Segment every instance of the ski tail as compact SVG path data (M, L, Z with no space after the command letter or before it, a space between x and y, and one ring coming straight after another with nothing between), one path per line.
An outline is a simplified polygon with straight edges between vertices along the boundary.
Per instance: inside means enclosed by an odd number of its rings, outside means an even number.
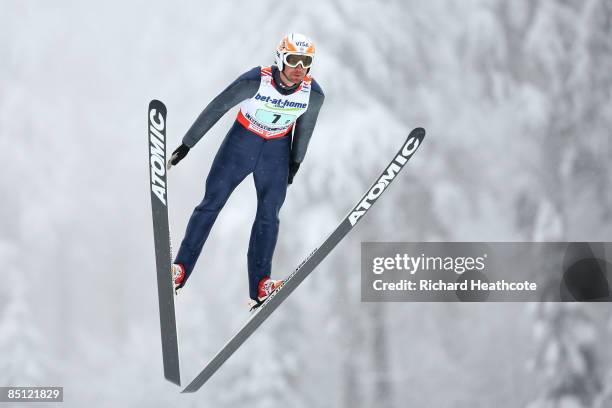
M279 290L271 294L255 312L243 327L222 348L187 387L181 392L188 393L197 391L251 335L267 318L300 284L326 257L367 212L382 194L416 151L425 137L425 129L417 128L411 132L399 151L380 176L357 203L349 213L319 247L314 250L289 276Z
M160 323L164 373L166 379L180 386L180 376L178 346L174 301L174 296L170 273L171 263L171 251L168 215L167 180L166 171L166 125L167 109L161 101L153 100L149 103L148 116L148 138L150 177L150 189L154 235L158 291Z

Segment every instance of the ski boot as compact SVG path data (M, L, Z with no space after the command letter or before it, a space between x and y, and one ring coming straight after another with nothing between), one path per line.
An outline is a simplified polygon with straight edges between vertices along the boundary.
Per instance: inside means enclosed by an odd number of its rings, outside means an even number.
M173 286L176 295L178 293L179 289L181 289L185 280L185 267L181 264L172 264L171 269L171 274Z
M265 278L261 279L258 285L258 295L257 299L249 299L250 312L254 310L261 306L268 297L282 286L284 282L283 280L272 280L268 277L263 277Z

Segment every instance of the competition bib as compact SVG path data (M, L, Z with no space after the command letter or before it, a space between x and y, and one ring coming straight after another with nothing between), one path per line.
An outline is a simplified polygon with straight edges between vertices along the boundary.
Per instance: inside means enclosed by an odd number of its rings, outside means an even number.
M290 132L297 119L307 110L309 101L311 85L311 78L306 76L296 91L289 95L283 95L277 91L272 82L272 72L271 67L261 67L261 83L255 96L245 101L240 105L237 120L246 128L266 139L282 137Z

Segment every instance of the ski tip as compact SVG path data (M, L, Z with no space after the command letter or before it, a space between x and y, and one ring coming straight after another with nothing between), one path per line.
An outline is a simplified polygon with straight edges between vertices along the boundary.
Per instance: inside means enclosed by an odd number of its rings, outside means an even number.
M417 143L417 147L421 144L424 139L426 133L425 129L421 127L418 127L411 130L406 140L406 143L410 144L415 142Z
M155 99L154 99L150 101L149 106L149 112L153 109L160 111L165 116L167 112L167 110L165 104L159 100Z
M418 128L415 128L411 131L409 136L414 137L418 137L422 139L425 135L426 134L426 130L425 129L421 127L416 127Z

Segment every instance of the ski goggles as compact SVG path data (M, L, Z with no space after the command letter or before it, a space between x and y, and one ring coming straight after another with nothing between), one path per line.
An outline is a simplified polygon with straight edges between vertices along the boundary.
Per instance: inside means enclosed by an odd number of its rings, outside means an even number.
M313 61L313 57L311 56L300 54L285 54L283 60L286 65L290 67L294 68L301 64L303 68L310 68Z

